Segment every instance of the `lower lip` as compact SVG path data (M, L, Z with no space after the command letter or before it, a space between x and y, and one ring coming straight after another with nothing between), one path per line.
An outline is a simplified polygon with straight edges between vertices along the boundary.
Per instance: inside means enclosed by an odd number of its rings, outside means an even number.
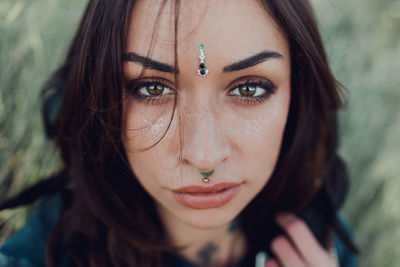
M172 192L175 199L184 205L196 209L201 209L216 208L221 206L225 204L235 197L237 193L241 190L241 184L218 192L208 193L182 193Z

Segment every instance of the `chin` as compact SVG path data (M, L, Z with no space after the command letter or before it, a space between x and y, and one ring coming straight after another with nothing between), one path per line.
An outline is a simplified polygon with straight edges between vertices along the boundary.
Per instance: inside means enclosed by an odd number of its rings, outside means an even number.
M221 211L221 209L210 209L208 210L197 210L194 212L187 213L181 216L180 217L182 221L191 226L200 229L213 229L225 226L231 222L237 215L236 213L228 212Z

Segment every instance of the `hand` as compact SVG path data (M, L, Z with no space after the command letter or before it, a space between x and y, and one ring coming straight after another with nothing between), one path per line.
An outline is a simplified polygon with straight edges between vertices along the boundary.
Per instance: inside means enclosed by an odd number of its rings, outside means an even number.
M281 213L276 216L276 220L278 224L286 233L289 238L288 238L283 235L279 236L272 240L271 245L271 249L276 255L277 259L271 258L267 260L265 267L275 267L280 266L278 262L285 267L338 267L338 264L328 251L320 245L304 221L291 213Z

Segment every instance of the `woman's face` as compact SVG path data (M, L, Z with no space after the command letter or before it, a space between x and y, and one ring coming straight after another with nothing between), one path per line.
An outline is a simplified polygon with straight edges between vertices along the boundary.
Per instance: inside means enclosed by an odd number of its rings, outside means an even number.
M174 7L168 1L161 13L158 27L156 23L159 1L138 1L134 10L128 36L124 67L124 76L127 85L123 106L123 141L131 167L143 187L154 199L161 216L165 220L173 219L196 228L211 228L225 225L238 215L262 189L268 181L276 164L287 119L290 99L290 58L287 40L261 5L256 1L182 1L179 15L177 41L177 53L178 67L174 70ZM174 194L172 190L188 186L200 186L209 187L226 182L238 185L228 192L211 195ZM204 44L205 64L209 71L206 77L198 76L200 44ZM206 184L194 168L202 170L216 169ZM151 61L141 77L143 57L149 57ZM177 200L177 196L189 200L189 204ZM233 197L227 202L221 201L225 196ZM159 143L147 150L142 150L156 143L160 139ZM174 81L174 71L178 73ZM176 108L173 114L175 97Z

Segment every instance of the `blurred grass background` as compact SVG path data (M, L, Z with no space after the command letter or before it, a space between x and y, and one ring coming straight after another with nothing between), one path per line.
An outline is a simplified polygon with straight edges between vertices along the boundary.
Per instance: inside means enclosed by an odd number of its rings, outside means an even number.
M316 12L331 65L336 77L347 89L347 103L340 115L341 135L341 154L348 164L352 182L350 192L344 209L354 227L358 243L362 251L360 266L400 266L400 176L399 171L400 153L400 88L400 0L335 0L311 0ZM62 61L87 1L73 0L1 0L0 5L0 201L57 170L60 164L57 153L50 142L45 139L41 116L41 89L46 80ZM28 213L26 208L0 212L0 245L11 234L22 226Z

